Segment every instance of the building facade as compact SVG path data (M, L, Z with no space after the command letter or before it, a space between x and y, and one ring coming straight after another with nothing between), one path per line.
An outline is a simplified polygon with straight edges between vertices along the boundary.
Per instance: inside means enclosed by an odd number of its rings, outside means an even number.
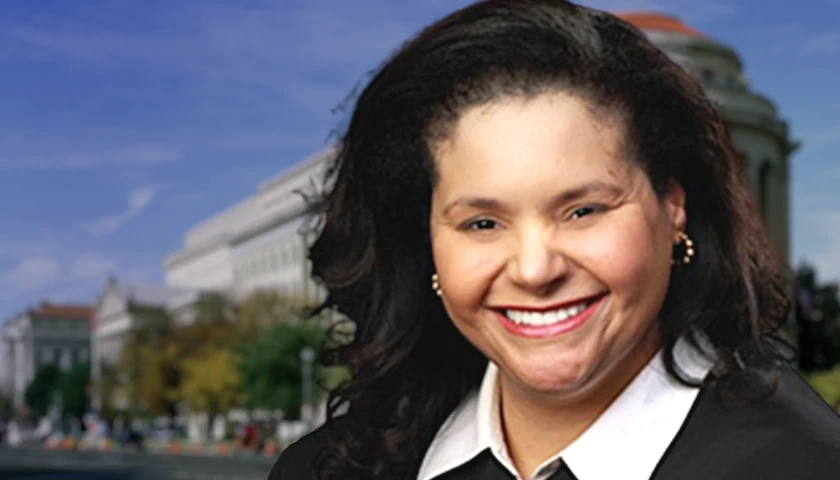
M14 407L18 409L25 405L25 391L34 378L39 368L48 365L54 365L65 372L76 364L90 359L92 309L88 306L78 305L61 305L44 302L36 308L28 310L5 324L3 328L3 336L5 345L3 362L9 364L6 390L10 392Z
M305 197L321 188L327 162L334 153L334 148L326 148L282 173L262 183L253 194L239 203L190 229L185 235L183 247L165 258L163 262L166 284L173 287L201 290L210 289L232 292L235 297L241 298L256 290L265 289L277 290L289 297L308 303L316 302L323 294L310 277L306 252L313 239L307 233L310 208Z
M100 411L104 400L118 410L127 408L129 400L122 392L115 393L113 398L104 399L101 388L103 373L116 365L120 360L124 345L131 337L131 333L143 327L156 326L165 327L170 318L181 319L179 307L185 297L192 298L193 290L159 285L142 285L122 283L112 276L108 281L102 294L94 305L93 327L90 339L91 361L92 407L94 411Z
M787 123L779 117L776 106L770 99L752 90L739 55L734 49L684 24L674 17L648 13L625 13L618 16L644 31L650 40L673 60L691 73L703 86L709 98L717 107L728 124L731 141L745 161L745 169L753 190L753 196L780 257L786 262L790 261L790 172L789 157L799 148L799 143L791 140Z

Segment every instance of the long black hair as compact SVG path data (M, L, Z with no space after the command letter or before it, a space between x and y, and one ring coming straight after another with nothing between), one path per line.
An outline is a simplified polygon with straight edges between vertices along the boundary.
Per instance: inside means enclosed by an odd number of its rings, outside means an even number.
M627 154L645 170L657 195L663 195L673 180L685 188L689 236L694 240L696 254L691 265L675 268L660 316L664 358L669 373L686 384L700 384L682 373L673 356L677 339L702 340L712 346L715 362L712 387L735 398L744 396L741 378L766 378L778 362L761 340L783 324L789 307L781 267L752 201L741 160L731 146L725 124L699 84L649 42L642 32L611 15L558 0L490 0L467 7L429 26L388 60L359 95L327 179L329 187L321 201L319 235L310 252L314 276L329 290L324 306L336 308L356 325L353 340L329 350L326 362L349 365L353 379L331 393L328 410L329 444L318 460L320 479L398 479L415 477L424 453L447 416L480 382L487 360L454 328L430 284L433 267L429 233L430 201L436 178L432 147L465 109L507 96L531 97L555 90L571 92L623 119Z

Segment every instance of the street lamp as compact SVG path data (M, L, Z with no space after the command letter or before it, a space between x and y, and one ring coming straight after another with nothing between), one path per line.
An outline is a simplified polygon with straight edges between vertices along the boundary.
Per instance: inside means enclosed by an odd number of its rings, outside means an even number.
M315 359L315 350L308 346L300 350L302 389L302 396L301 413L302 419L305 423L306 433L308 433L312 430L313 424L312 387L313 378L313 363Z

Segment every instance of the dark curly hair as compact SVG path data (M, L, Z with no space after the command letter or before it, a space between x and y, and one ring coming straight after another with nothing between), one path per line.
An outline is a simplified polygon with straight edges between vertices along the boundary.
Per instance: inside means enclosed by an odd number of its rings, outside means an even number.
M326 181L329 186L319 204L319 235L310 252L314 275L329 291L323 307L336 308L355 324L354 338L327 351L325 363L349 365L353 379L331 392L328 408L329 443L318 459L319 479L414 479L427 448L444 420L480 382L488 361L455 329L429 283L434 270L429 233L430 201L436 178L432 149L465 109L507 96L530 97L557 90L573 93L624 120L626 151L647 174L656 193L662 197L674 180L685 189L689 236L694 239L697 254L689 267L675 268L660 316L664 358L668 373L685 384L701 385L701 380L686 377L674 360L674 346L680 337L711 346L715 364L708 386L736 401L772 391L780 359L763 341L784 323L789 307L782 267L754 208L741 160L731 146L725 124L699 84L648 41L643 33L612 15L558 0L489 0L469 6L427 27L381 67L358 97Z

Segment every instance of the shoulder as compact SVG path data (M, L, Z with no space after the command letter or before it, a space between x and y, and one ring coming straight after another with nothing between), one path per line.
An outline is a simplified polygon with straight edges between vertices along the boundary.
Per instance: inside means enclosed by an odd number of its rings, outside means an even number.
M789 366L785 366L776 392L768 399L748 406L736 407L725 406L712 392L704 391L698 399L684 426L661 465L664 476L655 478L672 478L671 474L685 470L703 474L705 478L762 478L767 480L794 478L826 478L840 469L840 416L825 403L798 373ZM682 478L696 478L690 474Z
M315 478L315 463L318 455L326 447L329 436L330 423L319 427L312 432L298 440L284 449L275 463L267 480L306 480Z

